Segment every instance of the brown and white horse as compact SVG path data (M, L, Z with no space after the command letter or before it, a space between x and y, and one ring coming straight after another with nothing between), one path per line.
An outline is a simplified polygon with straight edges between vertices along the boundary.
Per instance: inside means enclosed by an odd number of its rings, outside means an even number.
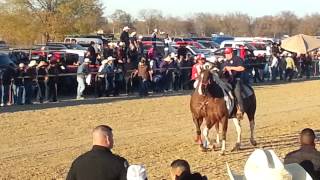
M212 147L210 141L208 137L210 129L215 125L218 135L219 131L219 122L222 126L222 141L221 154L224 155L226 148L226 136L228 125L228 111L221 88L213 81L212 82L212 78L209 68L202 68L199 76L198 77L199 82L194 92L192 93L190 103L190 109L192 113L194 123L196 127L196 141L203 147L201 136L201 126L204 121L205 126L202 132L208 147ZM219 141L219 136L217 136L217 140Z

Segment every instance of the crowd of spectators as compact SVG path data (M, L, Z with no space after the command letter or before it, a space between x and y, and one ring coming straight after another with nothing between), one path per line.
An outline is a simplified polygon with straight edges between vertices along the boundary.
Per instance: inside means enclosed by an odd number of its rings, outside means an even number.
M227 164L227 169L230 179L245 179L249 180L260 179L275 179L280 180L293 179L306 180L310 179L317 180L320 178L320 152L315 148L316 136L315 132L311 128L306 128L300 132L300 138L301 148L295 151L288 153L284 159L284 165L272 150L255 150L250 156L246 163L243 177L237 176L232 173L228 165ZM113 154L111 150L114 144L112 129L106 125L100 125L93 129L93 146L91 150L81 155L74 160L67 175L67 180L82 180L93 179L98 180L102 179L133 180L147 180L147 171L144 165L130 165L126 159L120 156ZM181 159L177 159L173 161L168 169L172 180L206 180L207 177L197 172L192 172L189 163L185 160Z
M58 102L58 94L76 94L76 99L84 99L84 95L89 94L93 94L97 97L106 96L118 96L122 93L126 94L130 94L138 92L141 97L148 96L150 92L155 93L166 93L169 91L174 91L189 90L193 89L192 66L197 63L197 59L187 52L186 44L181 43L175 53L171 53L167 51L164 53L157 50L157 37L160 36L156 28L151 35L151 47L147 49L145 45L142 41L143 37L138 36L136 32L130 32L130 27L124 27L119 42L111 42L101 46L92 41L88 48L84 58L69 67L62 57L63 56L48 52L44 52L44 48L41 48L38 59L32 59L27 63L23 62L19 64L16 70L8 69L0 74L0 105L4 106L28 104L35 102L43 103L49 101L54 102ZM250 77L251 83L285 81L290 81L294 78L304 78L308 79L314 75L318 75L320 67L319 61L312 61L319 58L319 53L315 52L307 55L282 52L278 44L273 44L270 55L265 54L259 55L253 59L246 58L245 54L238 55L244 58L246 69ZM166 35L164 40L166 48L168 43L172 42L170 37ZM60 76L67 73L74 73L68 76Z

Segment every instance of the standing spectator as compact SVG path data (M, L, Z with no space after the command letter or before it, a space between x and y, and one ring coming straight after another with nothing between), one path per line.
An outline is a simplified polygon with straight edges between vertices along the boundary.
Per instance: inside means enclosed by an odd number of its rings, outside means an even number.
M14 91L14 103L18 105L23 105L24 103L25 88L24 85L25 67L24 63L20 63L18 68L16 72L16 75L14 79L14 86L15 84Z
M183 56L184 59L186 59L187 53L188 51L186 47L186 43L182 42L181 44L180 42L180 45L177 51L178 57Z
M290 83L292 79L294 74L294 70L296 69L295 63L292 57L291 58L292 54L290 53L288 53L286 59L285 58L286 64L285 79L289 81Z
M157 35L158 31L158 29L154 29L154 30L151 36L152 37L153 47L155 50L156 52Z
M309 128L308 128L301 130L300 137L300 142L301 146L300 149L292 152L288 153L284 159L284 164L297 163L301 165L313 178L314 179L320 179L320 153L315 147L315 142L316 136L313 130Z
M162 85L162 86L161 90L165 90L163 91L166 92L169 90L171 91L173 79L173 68L176 68L175 63L176 54L172 53L162 61L160 65L160 72L162 76L162 81L161 79Z
M39 99L40 103L43 103L44 98L45 100L46 94L46 82L48 77L46 76L48 75L47 68L47 63L43 61L41 61L37 67L38 85L39 89L38 87L38 94L37 92Z
M106 75L107 71L106 69L107 65L106 65L108 61L107 59L106 59L101 62L101 66L99 67L98 72L96 76L96 82L95 80L96 84L95 88L96 90L96 95L97 97L101 97L104 92L105 94L106 90Z
M36 92L38 88L37 77L37 69L36 71L37 62L35 60L31 60L26 70L26 78L24 80L26 92L25 104L32 104L32 100L35 94L35 90Z
M128 57L130 59L131 67L130 69L137 69L139 61L138 63L138 61L139 53L138 55L138 50L134 42L132 41L131 41L129 46Z
M142 43L143 36L140 35L138 38L137 43L138 47L137 45L138 53L138 59L142 59L140 58L145 57L144 50L143 41Z
M57 102L57 94L58 90L57 88L59 79L59 75L62 71L62 70L58 64L57 60L56 59L52 59L51 61L50 59L50 63L48 67L48 76L49 74L48 80L48 84L47 82L48 88L48 98L49 102Z
M167 35L166 33L165 39L164 37L165 48L164 49L165 53L165 57L168 56L169 52L169 46L172 42L171 36L170 38L168 33Z
M83 63L78 67L77 72L77 80L78 84L77 93L77 99L79 100L84 99L83 94L83 93L85 89L85 84L86 76L89 76L90 72L89 64L91 63L90 59L89 58L85 58Z
M284 74L286 67L286 63L285 58L283 54L280 54L280 56L278 60L279 60L279 66L278 71L280 79L281 80L285 79L284 78Z
M107 97L110 96L111 93L114 89L114 65L113 61L115 60L112 56L108 57L106 67L106 74L107 72L106 79L106 95Z
M130 28L127 26L126 25L123 29L123 31L120 36L120 42L123 42L125 46L124 45L125 59L127 55L130 42L129 43L130 39L129 36L129 32Z
M92 135L93 135L93 146L91 150L83 154L74 160L71 166L66 179L69 180L127 180L127 169L129 165L126 159L117 155L114 155L111 151L112 147L113 149L114 142L112 130L109 126L105 125L101 125L94 128Z
M277 75L278 67L279 62L277 57L276 54L272 54L272 60L271 64L270 68L271 66L271 71L272 81L275 82L276 80Z
M139 80L139 94L141 97L146 96L148 96L148 82L150 78L149 70L150 72L150 70L146 62L145 58L142 58L140 62L139 63L137 71L137 75Z
M174 180L201 180L208 179L204 176L203 178L200 173L191 173L190 165L189 164L186 160L178 159L172 162L170 166L171 166L170 175L171 173L171 179Z
M311 74L312 62L312 57L309 52L308 54L307 52L306 57L304 63L305 71L306 79L310 79Z
M2 71L2 83L3 89L1 98L1 102L0 106L5 106L5 105L9 106L12 105L12 86L15 73L15 70L13 68L9 68L9 67L5 69L3 73Z
M87 56L90 60L92 64L96 64L97 57L97 53L95 45L95 42L93 41L91 41L87 51Z

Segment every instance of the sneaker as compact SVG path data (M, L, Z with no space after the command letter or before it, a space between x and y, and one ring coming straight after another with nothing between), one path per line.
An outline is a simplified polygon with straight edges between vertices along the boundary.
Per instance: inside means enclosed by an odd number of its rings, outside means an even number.
M80 96L75 99L79 100L84 100L84 97L80 97Z
M0 106L3 107L4 107L4 103L1 103Z

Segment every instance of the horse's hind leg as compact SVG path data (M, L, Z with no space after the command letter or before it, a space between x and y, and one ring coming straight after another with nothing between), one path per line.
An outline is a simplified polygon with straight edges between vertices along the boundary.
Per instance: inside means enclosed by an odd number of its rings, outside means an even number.
M255 141L254 134L255 122L254 118L250 118L249 120L250 126L250 132L251 134L250 139L250 143L254 146L258 145L257 144L256 139Z
M236 151L240 150L241 140L241 127L240 120L236 118L232 118L234 124L236 129L237 135L237 141L234 147L231 151L234 152L232 151Z
M222 122L222 142L221 151L221 155L224 155L225 154L226 146L226 136L228 125L228 118L226 117L224 117L221 122Z

